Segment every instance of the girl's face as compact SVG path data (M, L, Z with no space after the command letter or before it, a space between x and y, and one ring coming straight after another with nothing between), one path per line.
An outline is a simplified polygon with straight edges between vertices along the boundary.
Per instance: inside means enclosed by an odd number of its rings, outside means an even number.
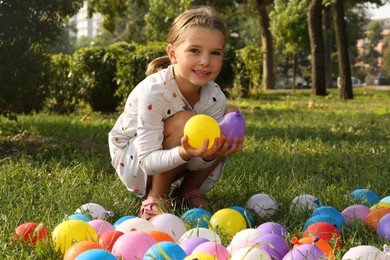
M197 87L201 87L211 80L215 80L221 70L224 44L224 35L219 31L202 27L192 27L183 35L184 41L177 46L168 45L168 54L174 67L175 78L180 88Z

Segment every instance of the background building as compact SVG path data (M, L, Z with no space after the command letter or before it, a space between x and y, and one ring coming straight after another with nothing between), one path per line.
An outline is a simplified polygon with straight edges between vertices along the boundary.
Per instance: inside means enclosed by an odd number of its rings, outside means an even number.
M374 19L368 22L374 21L379 22L381 29L381 35L380 39L378 43L375 47L375 49L378 53L377 64L370 64L364 63L362 58L367 52L366 46L369 44L369 40L367 37L358 40L357 45L358 53L359 57L358 61L355 66L367 71L370 71L370 68L374 67L381 68L383 62L383 58L387 48L388 48L389 42L388 44L390 29L390 18L386 18L382 19ZM364 81L368 84L379 85L386 83L387 85L388 81L380 71L376 74L367 74L367 75ZM367 36L368 33L368 24L363 28Z
M94 38L102 32L100 25L103 19L102 15L98 13L93 14L93 18L88 18L88 12L87 1L84 1L84 5L83 6L76 15L72 17L69 21L70 24L74 29L73 33L72 31L72 36L76 38L76 40L78 40L84 37L86 37L92 39Z

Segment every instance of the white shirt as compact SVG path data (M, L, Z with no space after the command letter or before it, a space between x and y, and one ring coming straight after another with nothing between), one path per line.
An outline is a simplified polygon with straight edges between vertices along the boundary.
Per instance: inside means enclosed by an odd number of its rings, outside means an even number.
M118 175L130 191L133 191L142 196L145 191L147 175L152 175L170 170L182 164L186 163L179 154L179 146L168 150L162 150L164 123L163 121L178 112L185 110L191 110L198 114L206 114L217 120L221 118L224 114L226 103L226 97L220 88L216 83L211 81L201 88L200 99L192 109L183 96L174 78L172 66L168 68L149 76L136 86L127 99L124 111L120 116L109 134L109 144L112 163Z

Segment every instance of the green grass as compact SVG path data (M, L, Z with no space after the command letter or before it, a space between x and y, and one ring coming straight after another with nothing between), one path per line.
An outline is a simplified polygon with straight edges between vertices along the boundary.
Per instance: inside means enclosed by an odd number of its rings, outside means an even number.
M219 183L207 196L212 201L220 201L219 209L235 205L245 207L246 201L255 193L268 193L280 203L280 209L275 215L263 220L255 217L255 227L266 221L275 221L285 225L291 236L298 236L309 215L295 216L289 215L289 205L293 198L301 194L311 194L320 199L322 204L334 207L341 211L353 203L347 195L357 188L370 188L381 197L390 195L388 181L390 170L390 91L375 91L368 88L355 89L355 100L344 102L339 100L337 90L331 90L327 97L311 97L309 91L298 91L295 95L288 91L273 91L262 95L259 100L236 100L231 102L242 110L247 123L245 149L229 159L223 177ZM128 192L115 174L110 164L107 142L107 134L117 118L117 114L104 115L93 113L88 120L81 121L82 114L63 116L43 114L20 115L17 122L1 118L0 131L0 259L60 259L61 255L53 251L50 243L43 243L34 248L11 240L16 227L25 222L41 222L51 231L84 203L95 202L114 212L115 216L108 219L112 224L121 216L137 214L141 200ZM371 245L381 248L387 242L361 224L343 228L343 248L334 250L338 260L351 247L361 245ZM182 214L186 209L176 208L175 214Z

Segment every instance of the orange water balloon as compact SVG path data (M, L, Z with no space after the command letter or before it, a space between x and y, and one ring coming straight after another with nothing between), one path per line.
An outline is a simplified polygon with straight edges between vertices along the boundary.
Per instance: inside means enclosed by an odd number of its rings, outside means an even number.
M102 249L102 248L98 243L90 241L82 241L74 244L68 249L64 255L64 256L63 260L73 260L79 255L85 251L92 249Z

